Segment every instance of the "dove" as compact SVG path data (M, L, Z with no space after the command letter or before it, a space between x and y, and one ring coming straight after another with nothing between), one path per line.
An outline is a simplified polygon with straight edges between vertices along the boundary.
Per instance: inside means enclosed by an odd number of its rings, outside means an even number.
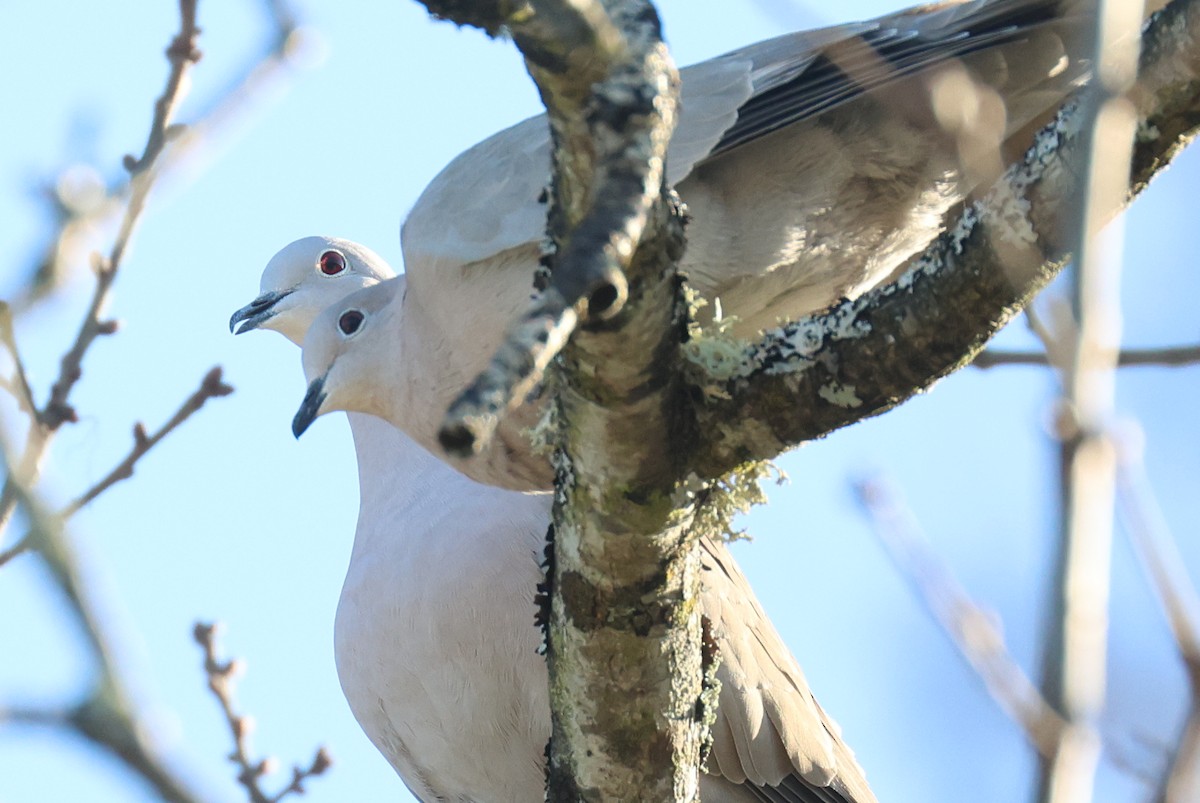
M335 619L335 659L342 690L358 723L416 797L424 801L536 800L544 797L544 749L550 733L548 674L535 621L535 592L544 575L539 561L551 515L551 494L514 492L473 482L379 417L349 413L359 470L360 505L350 560ZM768 800L808 803L871 803L876 800L839 730L812 696L802 672L760 606L725 544L702 538L701 609L718 644L720 689L712 749L700 785L702 803ZM293 242L267 264L258 299L234 313L230 328L275 330L296 343L323 306L341 304L345 295L403 282L377 254L343 239L315 237Z
M681 70L681 114L667 157L667 176L689 209L688 245L678 268L707 302L700 316L723 310L729 334L747 339L781 322L817 312L884 282L943 230L945 216L999 169L1002 154L1025 146L1035 131L1088 76L1085 4L1078 0L979 0L923 6L872 21L780 36ZM363 315L392 334L359 338L400 350L371 357L399 376L389 399L369 400L370 407L432 451L441 453L436 434L451 403L489 363L509 324L528 306L544 228L550 144L545 116L537 116L496 134L456 157L423 191L401 228L406 279L373 297ZM540 420L539 404L526 404L506 414L485 453L466 459L445 457L474 480L517 490L546 490L553 481L546 458L532 450L527 432ZM314 370L310 399L337 394L331 362ZM320 410L308 403L295 421L298 434ZM376 303L387 293L396 309L384 310ZM301 249L293 257L312 261Z

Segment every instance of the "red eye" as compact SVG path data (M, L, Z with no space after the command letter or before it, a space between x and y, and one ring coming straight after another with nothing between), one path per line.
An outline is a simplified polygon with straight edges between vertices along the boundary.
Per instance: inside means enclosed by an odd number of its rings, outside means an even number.
M357 310L349 310L341 314L338 320L338 326L344 335L351 335L356 333L360 328L365 319L363 313Z
M318 260L318 266L321 272L328 276L334 276L344 271L347 267L345 257L339 252L335 250L330 250L323 253Z

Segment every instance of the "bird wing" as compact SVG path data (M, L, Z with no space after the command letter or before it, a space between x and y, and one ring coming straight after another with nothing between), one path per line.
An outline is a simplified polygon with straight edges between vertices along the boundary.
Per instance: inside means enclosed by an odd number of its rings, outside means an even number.
M459 266L485 260L503 251L540 240L545 228L546 207L539 200L550 180L550 138L545 114L528 119L498 133L460 154L430 182L412 209L401 230L407 273L420 272L422 267ZM737 118L737 109L751 97L753 62L744 58L725 58L706 62L683 71L683 103L678 131L671 144L668 159L668 179L672 184L681 181L698 161L706 157Z
M401 227L407 272L411 275L485 260L503 251L540 240L545 229L545 206L538 201L550 179L550 138L545 114L525 120L490 137L457 156L428 184ZM801 73L827 43L868 30L870 24L856 24L789 35L750 46L682 70L680 121L668 153L667 178L672 185L684 180L698 162L708 157L738 119L738 111L755 93Z
M818 803L875 803L863 772L842 739L838 727L817 703L798 664L758 603L751 587L723 543L702 539L702 571L700 608L708 620L721 655L717 674L721 684L707 771L743 787L748 799Z
M928 5L871 21L789 34L748 46L682 70L681 117L668 154L668 182L678 185L703 161L796 122L821 113L937 63L1024 38L1043 25L1062 18L1080 0L973 0ZM545 206L538 201L549 181L550 141L545 115L537 115L496 134L457 156L424 190L401 229L406 269L415 288L433 282L422 275L487 260L509 249L540 241L544 230Z

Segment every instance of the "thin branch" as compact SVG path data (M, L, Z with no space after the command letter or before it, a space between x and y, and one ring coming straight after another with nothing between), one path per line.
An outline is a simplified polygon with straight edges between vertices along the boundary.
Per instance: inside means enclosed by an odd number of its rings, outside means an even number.
M741 361L699 367L707 376L698 382L704 394L697 409L696 459L691 462L700 476L717 477L748 461L771 458L786 449L897 406L964 365L1050 281L1069 258L1076 245L1066 215L1079 196L1081 132L1085 131L1077 103L1070 103L1034 138L1034 144L981 199L954 214L942 235L910 263L908 271L896 281L770 332L745 352ZM1109 214L1137 195L1196 135L1200 122L1200 60L1194 44L1200 36L1200 1L1175 0L1151 20L1144 33L1138 97L1138 129L1144 132L1135 144L1127 193ZM761 427L730 427L728 421L760 420Z
M171 67L164 92L155 103L155 112L145 148L141 157L126 156L124 162L131 175L131 192L118 233L107 258L97 257L94 262L97 284L88 312L74 343L63 358L59 377L52 386L51 394L44 411L45 426L52 432L63 423L74 419L74 412L68 404L69 393L82 374L82 359L97 336L114 333L113 324L101 320L102 311L106 306L111 286L121 265L130 240L142 214L156 175L156 163L167 143L174 114L183 97L187 72L201 58L195 42L200 32L196 24L196 0L180 0L181 28L166 52Z
M272 24L272 32L265 40L268 46L248 58L227 89L218 92L210 105L199 111L186 128L179 126L169 127L166 139L170 146L160 154L156 169L160 185L181 172L179 168L245 107L286 68L297 64L315 35L299 26L294 12L285 0L263 0L262 4ZM13 303L15 310L24 311L56 288L66 265L75 261L94 231L105 230L121 212L132 188L127 181L110 188L100 181L104 194L101 198L88 198L84 204L64 191L61 175L46 183L44 194L50 200L55 225L26 281L26 286Z
M168 130L177 107L183 96L183 82L187 67L199 61L201 54L195 44L200 31L196 23L196 12L197 0L179 0L181 19L181 30L169 46L166 52L172 68L165 91L155 104L155 111L146 145L140 158L128 155L122 160L125 167L133 176L149 169L167 144Z
M122 762L126 767L152 785L160 796L175 803L194 803L200 798L166 766L138 717L136 709L122 684L118 662L89 596L77 555L68 543L61 519L47 510L40 500L18 483L11 481L12 495L31 521L29 544L41 555L96 663L96 683L86 698L63 714L51 716L49 711L37 715L40 724L61 726L88 740ZM17 709L3 714L14 714L29 723L34 715L31 709Z
M197 623L193 630L193 638L205 652L203 665L209 688L218 700L233 738L234 748L228 759L238 766L237 780L245 789L251 803L277 803L292 794L304 794L303 783L309 778L321 775L331 767L332 761L325 747L318 748L308 768L293 766L291 782L278 793L271 795L263 791L260 784L263 778L276 770L277 761L270 757L259 760L253 758L249 740L254 727L253 717L237 713L235 700L236 680L244 669L244 664L236 659L227 661L220 658L217 644L218 624Z
M514 406L520 404L543 378L550 361L560 352L578 322L576 311L556 290L551 289L539 295L520 319L510 326L503 341L485 370L453 402L438 433L439 442L448 453L461 456L477 454L485 448L500 422L500 418Z
M14 378L6 387L13 395L22 411L31 417L31 427L41 424L40 416L16 340L13 325L12 311L8 304L0 300L0 340L11 355L14 365Z
M1194 346L1171 347L1152 349L1134 349L1122 350L1117 356L1117 366L1124 367L1165 366L1169 367L1188 366L1200 363L1200 345ZM977 355L971 364L976 368L987 369L995 367L1020 365L1049 366L1053 364L1045 352L1025 352L985 349Z
M70 728L71 710L53 707L35 707L16 705L0 707L0 723L29 726L56 728Z
M1123 439L1118 466L1118 503L1126 531L1151 585L1159 600L1177 646L1189 683L1190 702L1187 715L1176 746L1161 780L1156 800L1165 803L1186 803L1200 798L1200 595L1187 575L1184 562L1147 477L1139 449L1130 448L1128 439Z
M94 661L94 687L80 703L61 709L12 706L0 712L0 720L10 723L55 727L88 740L150 784L160 798L178 803L194 803L199 799L162 760L126 690L115 655L90 598L78 558L63 530L64 519L133 471L135 462L211 397L225 395L231 390L221 382L219 369L208 373L199 390L163 428L150 437L137 426L133 451L112 473L57 515L50 513L30 491L54 431L76 417L68 397L82 374L83 358L96 338L116 332L116 322L102 318L111 288L152 188L156 185L165 164L182 159L183 147L164 148L183 130L170 122L184 94L187 72L200 56L196 49L196 0L180 0L180 29L166 52L171 65L166 87L155 105L154 118L141 157L124 160L130 176L119 229L107 258L95 256L96 286L78 334L66 353L46 404L38 411L18 353L6 306L0 332L12 354L18 371L8 386L33 419L19 461L5 455L6 481L0 496L0 531L20 505L30 521L30 531L20 544L0 555L1 564L26 546L35 549L46 565L54 585L62 594ZM97 221L115 207L118 194L111 194L97 207L60 216L60 230L47 254L60 259L63 240L85 220ZM277 63L284 63L284 49L294 46L294 22L282 0L266 0L280 28ZM323 756L307 770L296 770L288 790L299 792L305 779L323 768ZM235 94L263 76L256 66ZM228 99L221 99L212 117L228 112Z
M62 358L59 374L52 386L49 398L31 426L23 454L10 473L0 494L0 533L6 528L16 504L14 482L31 485L37 477L41 460L54 432L65 423L75 421L77 416L69 401L70 393L82 374L83 357L97 337L116 332L116 323L102 318L114 280L157 175L156 162L166 143L173 114L183 96L186 74L200 56L194 44L200 32L195 23L196 0L180 0L181 25L166 53L171 67L165 90L156 103L154 117L145 150L139 159L126 158L126 167L131 171L131 190L117 236L107 258L96 255L92 260L97 282L88 309L74 342Z
M1044 319L1037 304L1031 304L1024 309L1024 316L1029 329L1040 341L1049 364L1064 371L1070 362L1070 344L1075 342L1077 335L1077 329L1073 314L1067 301L1059 296L1046 293L1038 299L1044 301L1048 320Z
M453 402L439 431L439 440L449 452L463 456L482 451L498 423L497 418L522 403L529 390L541 381L545 368L565 344L577 324L608 322L621 313L630 292L625 275L664 187L663 154L673 129L678 78L663 49L626 38L659 26L638 24L646 3L536 0L532 13L503 18L501 4L478 3L485 12L438 0L421 0L433 12L490 30L499 22L511 31L545 102L552 132L554 172L549 217L552 248L545 261L550 271L539 275L536 287L543 292L520 319L512 324L488 368ZM645 82L649 74L661 83Z
M226 396L233 392L233 388L222 381L222 369L214 366L203 378L198 389L191 394L163 426L151 434L147 434L143 425L139 422L133 428L134 443L129 453L104 477L78 497L59 511L57 515L65 521L116 483L131 478L137 462L164 438L202 408L209 399ZM31 534L26 534L10 547L0 552L0 567L32 547Z
M152 434L147 434L143 425L139 422L133 428L134 444L127 456L103 478L92 487L65 507L60 513L62 517L69 518L115 484L132 477L136 463L165 437L202 408L208 400L230 395L234 388L222 381L222 370L219 366L213 368L204 376L198 389L191 394L165 424Z
M12 560L30 550L32 546L32 536L30 532L27 532L11 546L0 551L0 568Z
M898 571L912 585L932 617L983 682L990 696L1021 730L1030 743L1044 756L1053 756L1066 723L1047 703L1033 683L1007 650L1002 632L993 616L976 605L929 545L914 517L896 490L879 478L857 482L854 486L858 500L871 519L873 531L884 546Z
M1080 171L1083 190L1073 231L1078 232L1074 266L1070 272L1074 337L1066 339L1059 421L1061 494L1060 541L1042 687L1044 696L1068 721L1054 754L1039 767L1039 799L1047 803L1088 803L1093 799L1096 773L1101 759L1100 723L1107 696L1108 609L1111 583L1111 559L1116 478L1116 450L1109 430L1114 416L1117 357L1120 347L1120 286L1122 220L1109 221L1127 195L1138 114L1129 97L1138 75L1140 38L1128 35L1142 23L1144 4L1139 0L1097 0L1093 32L1094 78L1085 93Z

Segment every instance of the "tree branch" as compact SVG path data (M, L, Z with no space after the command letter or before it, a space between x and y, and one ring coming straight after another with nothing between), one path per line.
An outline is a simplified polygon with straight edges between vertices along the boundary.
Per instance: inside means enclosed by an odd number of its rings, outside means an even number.
M718 371L701 364L703 397L697 409L698 429L707 436L697 442L695 464L699 476L716 477L745 462L765 458L859 420L889 410L965 364L1058 272L1074 247L1068 210L1079 193L1081 116L1078 104L1072 103L1038 134L1032 148L977 202L968 205L900 279L816 315L782 326L745 351L743 361ZM1177 0L1151 20L1144 34L1137 100L1139 137L1134 146L1128 202L1196 135L1200 117L1200 54L1192 43L1200 37L1200 2ZM761 425L747 428L740 423L753 420Z
M131 173L122 221L107 258L94 258L98 280L77 337L65 354L48 400L40 410L35 405L20 362L10 320L5 319L2 333L18 367L12 390L22 396L32 418L26 443L18 460L5 455L6 483L0 495L0 531L6 526L18 505L28 514L31 529L21 545L34 548L45 563L54 585L61 591L95 664L93 687L81 702L62 709L37 710L17 707L0 711L0 717L10 722L57 727L87 739L152 786L162 799L189 803L201 799L164 763L127 692L123 676L90 598L78 558L63 530L64 516L51 514L30 491L54 432L75 416L68 397L82 373L82 362L95 338L116 332L116 323L102 318L110 291L150 192L162 170L165 145L181 130L170 122L182 97L188 71L199 55L196 50L195 0L180 0L181 26L167 53L171 69L164 92L156 104L154 118L142 156L125 160ZM131 457L99 485L71 505L64 515L70 515L120 478L151 447L191 413L178 415L153 437L138 437ZM218 372L211 372L200 389L206 398L227 393ZM72 221L66 220L53 248L56 252ZM15 550L8 550L0 561L9 559ZM196 394L188 401L203 403Z
M30 417L31 426L41 425L40 414L37 408L34 396L15 336L11 307L0 300L0 340L11 355L14 365L14 377L4 388L11 392L22 411Z
M55 225L25 283L25 287L13 302L14 308L22 312L55 289L70 266L78 262L79 254L85 252L92 232L106 230L122 212L130 193L129 182L106 182L95 172L86 169L82 178L71 180L78 167L70 167L52 180L46 182L43 194L49 201ZM266 39L268 47L249 58L228 89L218 93L211 104L199 112L187 127L175 126L165 138L170 146L159 155L156 183L162 183L184 172L178 169L224 126L287 67L296 65L312 35L298 26L295 14L285 0L261 0L273 28ZM77 192L80 186L97 192Z
M218 366L210 370L203 378L197 390L192 393L161 428L149 435L140 421L133 428L134 444L128 455L103 478L64 508L59 514L67 519L118 482L132 477L136 463L164 438L203 407L209 399L227 396L233 392L233 387L222 381L222 369Z
M57 714L46 710L38 724L65 727L116 757L131 770L153 786L157 793L165 799L177 803L193 803L200 798L166 766L137 715L136 710L122 684L117 661L88 595L77 557L67 542L61 519L47 511L44 506L23 487L14 482L12 486L14 499L26 513L31 522L30 543L41 555L89 647L97 666L95 685L83 701ZM31 711L25 710L21 722L29 723ZM1 713L22 715L21 708Z
M1165 366L1169 367L1188 366L1200 363L1200 346L1182 346L1151 349L1129 349L1120 351L1117 356L1117 366L1122 367L1136 367ZM982 369L1017 365L1050 366L1054 362L1043 352L1019 352L998 350L988 348L976 355L971 366Z
M244 787L251 803L277 803L292 794L301 795L305 792L303 784L307 779L321 775L332 766L332 760L324 747L318 748L308 768L293 766L291 783L272 796L261 789L261 780L276 771L278 762L270 757L259 760L253 758L248 739L254 728L253 717L237 713L235 700L236 680L245 668L240 660L225 661L220 658L216 640L219 624L197 623L193 629L193 638L204 651L203 667L208 680L208 686L219 702L234 741L234 749L228 759L238 767L237 781Z
M679 355L686 313L673 265L683 250L679 205L663 195L663 163L676 115L678 78L662 43L658 17L648 0L506 3L426 2L439 15L495 32L502 25L510 30L546 103L554 147L547 268L536 284L544 292L528 314L512 328L496 362L452 407L440 435L447 446L465 453L482 447L502 410L517 402L573 331L576 320L588 324L574 333L549 381L558 391L558 477L548 654L553 730L550 752L550 800L696 800L703 725L695 715L702 691L700 619L695 606L700 563L689 528L692 508L676 513L675 489L679 433L669 412L684 405Z
M674 125L674 98L678 91L678 79L667 60L665 48L648 46L647 31L658 31L658 18L648 1L568 2L530 2L531 13L504 19L546 104L554 146L550 220L553 268L535 284L542 292L522 318L511 326L492 364L452 403L438 437L449 452L466 456L484 449L501 416L523 402L579 322L609 320L621 311L629 291L625 275L662 187L665 149ZM622 115L657 124L628 127ZM437 14L435 7L461 4L425 2ZM652 19L638 20L638 13L649 13ZM463 23L476 17L451 17Z
M1078 161L1083 190L1071 230L1078 232L1071 278L1072 324L1063 367L1059 423L1061 487L1060 540L1042 683L1044 697L1067 719L1056 750L1040 767L1040 799L1048 803L1087 803L1093 799L1096 773L1101 757L1100 723L1107 695L1107 641L1117 454L1110 431L1114 414L1117 356L1120 346L1119 286L1122 220L1101 231L1127 197L1137 117L1129 97L1137 79L1139 39L1127 35L1143 18L1143 2L1097 1L1092 47L1094 76L1084 94L1082 147Z
M878 478L855 483L855 490L860 503L871 519L872 528L899 572L908 580L923 601L927 610L983 682L992 698L1021 729L1025 736L1041 755L1049 757L1055 753L1065 722L1042 696L1035 685L1008 652L1001 630L990 615L975 604L928 545L911 513L888 484Z
M131 174L131 190L117 236L107 258L96 255L93 261L96 283L91 302L74 342L62 358L59 374L52 386L49 398L30 427L26 445L19 461L9 468L16 472L8 477L0 494L0 533L7 527L15 503L14 482L31 485L37 477L42 457L54 433L65 423L76 420L76 414L69 402L70 393L82 374L82 361L95 338L116 332L116 323L102 318L114 280L156 177L155 164L166 143L173 113L182 97L187 72L200 56L194 45L200 32L195 23L196 0L180 0L181 26L167 51L170 69L166 87L155 105L155 113L145 149L140 158L127 157L125 163Z
M64 522L77 512L115 484L132 476L137 462L165 437L202 408L208 399L226 396L233 392L233 388L222 381L221 367L214 367L203 378L199 388L191 394L165 424L149 436L141 423L135 424L133 431L134 443L129 453L103 478L57 513ZM10 547L0 552L0 567L32 547L31 534L26 534Z
M1161 803L1186 803L1200 798L1200 595L1186 574L1185 563L1158 504L1145 472L1140 448L1132 448L1127 437L1119 450L1117 500L1126 531L1145 572L1150 585L1158 598L1173 636L1188 679L1190 698L1186 719L1155 799Z

